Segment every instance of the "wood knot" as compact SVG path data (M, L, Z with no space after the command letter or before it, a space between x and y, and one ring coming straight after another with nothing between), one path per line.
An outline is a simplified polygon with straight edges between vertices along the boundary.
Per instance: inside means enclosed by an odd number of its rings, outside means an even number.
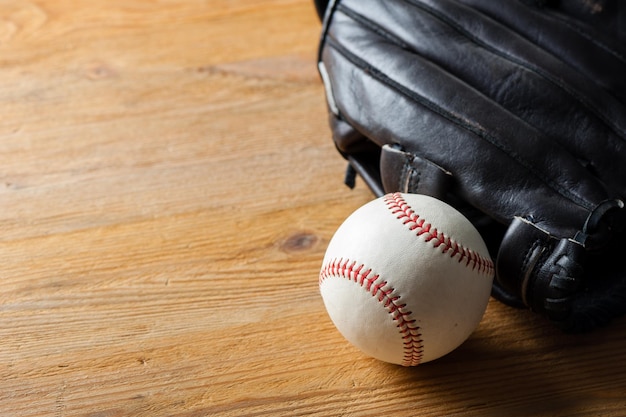
M309 232L297 232L290 236L281 243L280 248L283 251L289 253L297 252L301 252L309 250L315 246L319 240L319 237L314 234Z
M104 63L100 62L94 62L87 66L86 71L86 77L91 80L98 80L102 79L113 78L118 75L116 71L110 66Z

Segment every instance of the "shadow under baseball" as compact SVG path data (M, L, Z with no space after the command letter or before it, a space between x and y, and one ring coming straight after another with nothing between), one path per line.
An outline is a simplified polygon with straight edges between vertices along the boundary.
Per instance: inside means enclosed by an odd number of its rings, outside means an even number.
M491 304L488 313L476 332L460 347L440 359L411 368L403 368L403 376L416 386L416 396L422 401L428 398L444 401L451 415L457 414L511 416L574 415L586 409L591 410L601 408L608 416L612 409L619 414L626 408L626 318L617 319L608 326L587 334L567 335L531 312ZM497 316L497 320L489 320L489 316Z

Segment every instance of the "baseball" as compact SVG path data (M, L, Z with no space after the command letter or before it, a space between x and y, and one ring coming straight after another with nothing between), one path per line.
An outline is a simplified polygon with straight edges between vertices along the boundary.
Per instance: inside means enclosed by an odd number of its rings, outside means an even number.
M487 307L494 274L494 266L484 242L477 230L460 212L443 202L425 195L393 193L369 202L358 209L346 219L333 236L326 251L319 278L320 291L329 316L341 334L351 343L367 355L386 362L407 366L413 366L442 357L462 344L477 327Z

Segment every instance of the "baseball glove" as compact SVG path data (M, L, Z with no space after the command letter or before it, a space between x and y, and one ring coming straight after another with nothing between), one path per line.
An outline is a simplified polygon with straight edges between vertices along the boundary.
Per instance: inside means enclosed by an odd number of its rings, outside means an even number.
M432 195L454 206L474 223L487 243L497 266L492 296L510 305L530 308L569 332L589 331L626 312L626 245L626 7L617 0L524 0L339 0L316 3L323 20L318 66L326 91L333 139L340 154L350 162L345 183L352 186L358 173L377 196L397 191Z

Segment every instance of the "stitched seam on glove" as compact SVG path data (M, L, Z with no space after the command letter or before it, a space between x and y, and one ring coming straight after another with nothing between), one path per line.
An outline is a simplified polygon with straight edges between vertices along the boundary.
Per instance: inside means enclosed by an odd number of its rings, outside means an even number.
M626 140L626 131L617 126L612 118L606 117L603 112L578 93L575 89L571 88L569 84L563 82L557 77L526 61L520 59L510 54L505 50L499 49L481 39L458 23L439 11L429 6L414 0L402 0L405 2L417 8L439 20L475 44L495 55L527 70L536 74L557 87L573 98L605 124L611 128L622 140ZM386 29L380 25L346 6L340 3L337 7L336 11L342 13L403 49L416 53L417 51L397 36L391 33ZM541 46L533 43L535 47L547 53ZM501 24L494 19L494 23Z
M592 209L594 205L582 197L572 193L568 188L562 187L557 183L548 180L550 175L537 172L533 166L510 148L499 141L483 129L476 125L471 124L424 97L411 90L392 79L377 68L368 63L357 56L329 36L326 43L354 65L362 70L373 78L393 89L420 105L472 133L494 146L526 169L542 182L547 185L560 195L578 205L588 210Z
M546 17L551 20L554 20L565 26L599 48L612 55L619 60L626 63L624 55L598 39L592 34L587 31L584 26L578 25L566 18L551 10L555 6L549 7L543 7L545 6L542 1L527 1L523 0L521 1L530 7L529 12L533 13L535 16Z
M554 85L561 89L590 111L603 122L611 128L622 140L626 140L626 132L620 129L611 118L606 117L599 109L587 100L568 84L563 82L557 77L526 61L520 59L510 54L505 50L501 50L479 38L459 24L444 14L433 8L415 0L403 0L406 2L418 8L440 20L468 39L492 53L508 61L526 69L538 75ZM551 55L551 53L543 48L539 45L533 43L534 46Z
M569 21L558 16L554 16L551 12L550 16L561 23L574 31L587 40L595 45L599 48L614 56L617 59L625 63L626 63L626 57L622 54L604 43L595 38L582 28L569 22Z
M338 5L337 10L341 12L355 21L365 26L373 32L387 39L393 43L404 49L409 50L412 52L416 52L399 37L393 34L380 25L374 22L366 17L351 9L343 4Z

